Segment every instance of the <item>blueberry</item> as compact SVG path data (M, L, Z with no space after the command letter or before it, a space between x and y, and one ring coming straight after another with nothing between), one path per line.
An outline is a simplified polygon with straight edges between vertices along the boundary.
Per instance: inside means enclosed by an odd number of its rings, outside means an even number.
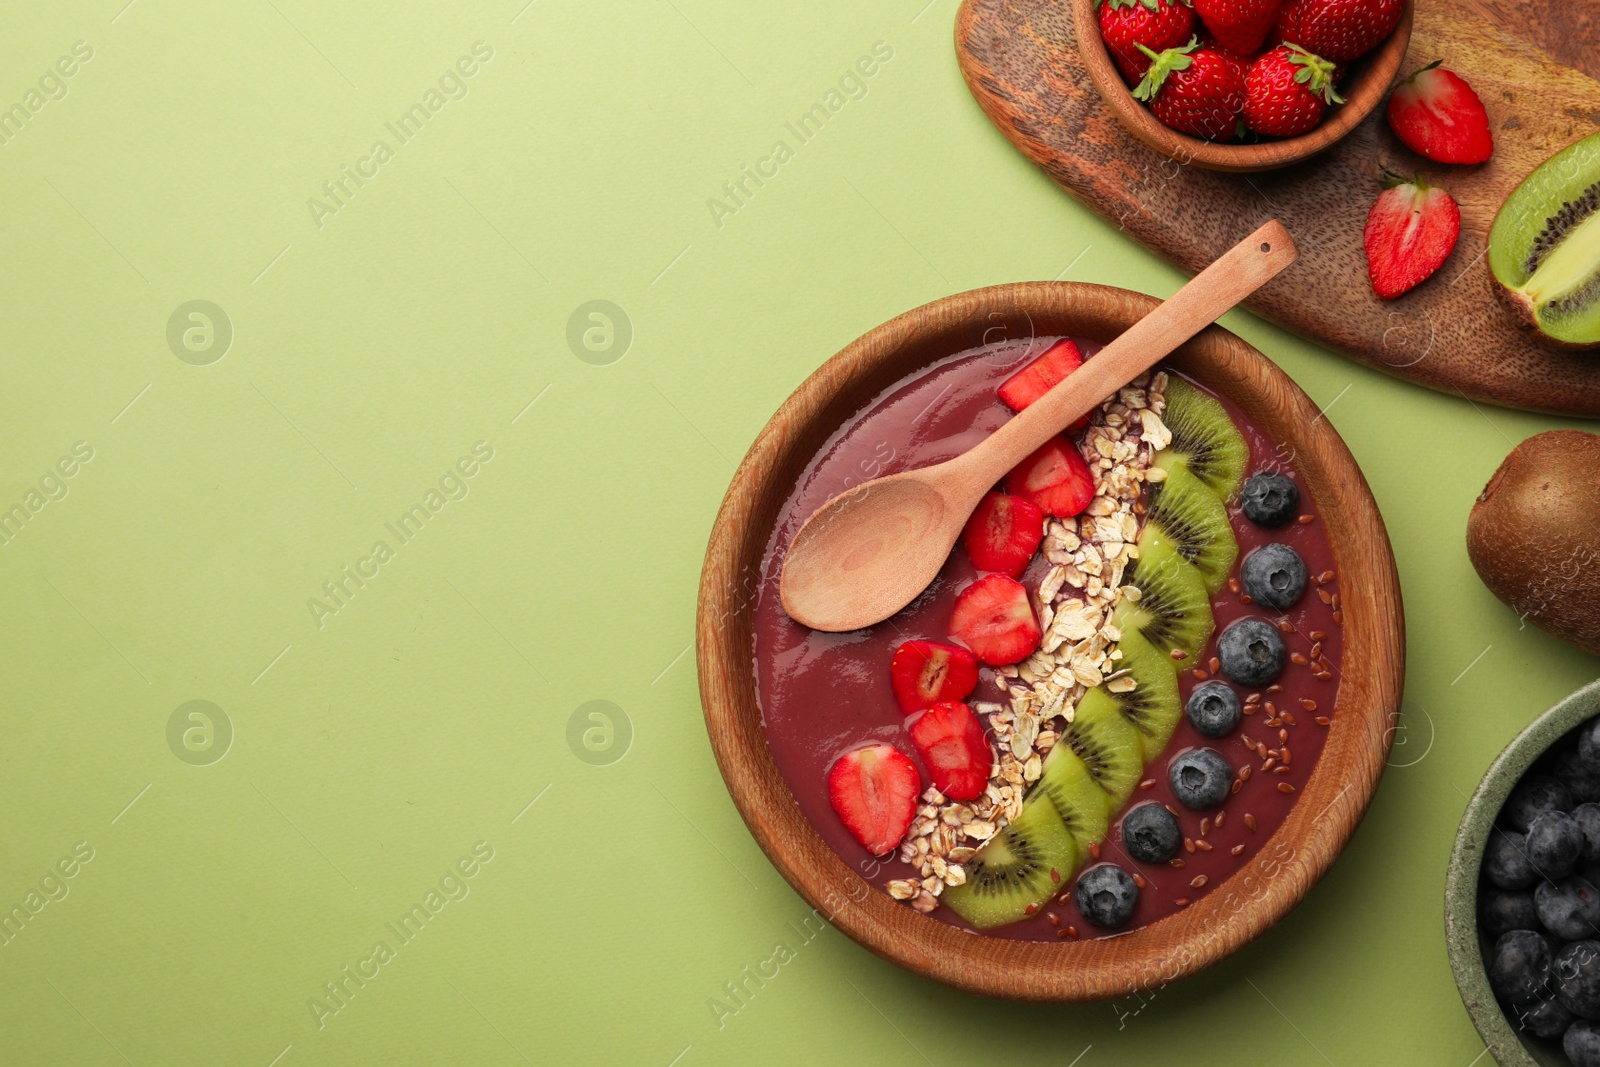
M1162 863L1173 857L1181 842L1182 836L1177 817L1160 804L1151 802L1135 806L1121 821L1121 835L1127 851L1136 860L1146 863Z
M1252 686L1268 684L1282 672L1286 657L1282 639L1277 629L1260 619L1245 618L1228 625L1218 640L1218 654L1223 672L1238 684Z
M1488 979L1497 998L1512 1004L1529 1004L1540 998L1547 990L1549 982L1551 951L1544 937L1532 931L1518 930L1506 933L1495 941L1487 967Z
M1089 869L1080 876L1076 886L1075 897L1078 908L1089 922L1106 929L1116 929L1126 924L1131 917L1138 903L1140 890L1127 872L1112 864L1100 864Z
M1600 717L1585 722L1577 730L1577 752L1582 761L1592 770L1600 773Z
M1239 697L1229 685L1219 681L1208 681L1199 686L1191 693L1185 708L1188 719L1198 732L1210 738L1221 738L1232 732L1240 722L1241 710Z
M1512 1008L1512 1013L1521 1030L1541 1038L1558 1038L1574 1022L1575 1016L1556 999L1545 999L1534 1004Z
M1592 864L1600 860L1600 804L1586 803L1573 808L1571 815L1583 836L1583 845L1579 862L1583 864Z
M1540 926L1532 892L1528 890L1510 891L1485 886L1480 893L1480 924L1486 933L1494 937L1515 929L1535 930Z
M1521 832L1525 832L1535 817L1547 811L1570 811L1574 805L1570 791L1558 781L1540 774L1528 774L1512 790L1501 810L1498 821L1509 828Z
M1584 848L1585 839L1578 822L1570 815L1559 811L1542 813L1534 819L1526 836L1526 845L1528 860L1535 873L1548 880L1562 879L1573 871Z
M1241 494L1241 509L1252 522L1265 527L1279 527L1289 522L1297 513L1299 504L1299 493L1294 483L1279 473L1264 472L1253 476L1246 481Z
M1496 887L1506 890L1528 889L1537 879L1527 855L1525 835L1494 828L1485 847L1482 869L1483 876Z
M1254 550L1245 557L1241 570L1241 577L1245 592L1256 602L1274 610L1284 611L1294 606L1303 596L1307 581L1307 570L1299 554L1285 544L1268 544Z
M1566 787L1576 803L1586 803L1600 801L1600 772L1590 768L1575 749L1568 749L1560 753L1549 765L1550 773Z
M1562 1041L1562 1048L1567 1058L1574 1067L1600 1067L1600 1026L1585 1020L1581 1020L1572 1024L1567 1030Z
M1536 909L1541 923L1548 932L1563 940L1572 941L1593 937L1600 932L1600 891L1583 877L1571 876L1556 882L1541 882L1534 891Z
M1221 754L1208 747L1186 751L1172 760L1169 769L1169 783L1177 799L1188 808L1195 810L1211 809L1221 804L1229 794L1234 775L1234 769Z
M1565 946L1554 955L1551 965L1551 981L1557 1000L1572 1013L1584 1019L1600 1019L1600 942L1592 940L1579 940Z

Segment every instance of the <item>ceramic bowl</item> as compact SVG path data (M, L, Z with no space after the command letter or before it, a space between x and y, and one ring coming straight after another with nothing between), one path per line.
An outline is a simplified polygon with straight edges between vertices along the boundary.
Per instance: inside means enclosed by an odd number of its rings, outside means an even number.
M1343 673L1323 754L1283 826L1228 880L1184 911L1115 938L1046 944L979 936L917 913L871 885L834 853L799 810L767 747L755 689L751 595L776 518L802 470L833 432L882 389L944 357L975 346L975 338L1069 335L1107 342L1158 305L1152 297L1103 286L1074 283L1020 283L962 293L920 307L867 333L822 365L778 410L741 462L713 527L702 576L696 629L700 688L711 745L733 800L764 853L797 891L850 938L908 969L970 992L1032 1001L1084 1001L1155 988L1218 961L1261 934L1293 907L1332 864L1366 810L1384 767L1400 702L1404 651L1400 592L1392 553L1377 507L1351 454L1309 398L1264 355L1225 329L1212 326L1174 353L1169 364L1233 400L1276 440L1289 446L1326 528L1345 597Z
M1489 989L1477 919L1479 875L1484 846L1506 797L1525 772L1544 752L1576 726L1600 713L1600 680L1575 692L1537 717L1504 748L1488 769L1466 808L1449 862L1445 904L1447 944L1451 966L1469 1016L1497 1062L1504 1067L1568 1067L1568 1061L1558 1052L1557 1043L1528 1037L1517 1030Z
M1142 102L1135 100L1112 59L1100 35L1095 12L1097 0L1071 0L1079 52L1093 85L1119 122L1142 144L1168 157L1206 169L1233 172L1251 172L1279 168L1314 156L1346 136L1382 103L1399 70L1409 43L1413 16L1412 3L1408 0L1396 29L1370 53L1353 61L1340 90L1346 102L1333 108L1318 127L1299 137L1271 140L1256 144L1226 144L1206 141L1177 132L1159 122Z

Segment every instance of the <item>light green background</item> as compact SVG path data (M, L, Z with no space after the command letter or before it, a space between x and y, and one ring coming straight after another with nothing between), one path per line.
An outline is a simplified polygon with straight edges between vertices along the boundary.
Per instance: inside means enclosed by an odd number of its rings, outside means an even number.
M1534 713L1595 675L1595 662L1519 624L1474 578L1462 546L1471 499L1513 442L1561 421L1477 407L1357 367L1240 313L1224 321L1283 365L1322 404L1365 468L1393 534L1408 608L1409 690L1395 763L1345 857L1297 911L1237 957L1143 1005L1027 1006L973 999L898 971L829 929L804 944L795 929L808 911L755 847L722 787L702 728L690 642L701 550L733 465L779 402L830 353L883 319L946 293L1004 281L1066 277L1170 294L1182 276L1076 205L1003 141L965 92L950 45L955 0L758 4L705 0L395 2L335 8L302 0L74 0L11 10L0 40L0 106L19 100L77 40L94 55L1 149L0 506L10 508L79 440L94 455L0 552L4 738L0 746L0 903L9 911L81 840L95 857L0 950L0 1061L22 1064L711 1063L761 1062L1026 1063L1471 1063L1483 1051L1458 1002L1444 954L1440 890L1458 814L1491 756ZM168 350L167 318L193 298L223 307L236 335L221 361L195 367ZM568 316L594 298L623 307L636 335L621 361L597 367L568 349ZM573 709L598 698L620 706L634 734L625 759L605 767L580 761L566 740ZM221 761L193 767L167 747L168 717L195 698L224 708L235 737ZM494 456L408 545L384 530L480 440ZM409 945L385 930L480 840L495 854ZM408 144L385 129L480 40L494 55ZM785 129L880 40L894 53L808 144ZM319 628L306 602L382 538L395 556ZM307 1002L383 938L396 955L320 1027ZM382 138L394 155L319 228L306 202ZM706 202L783 139L793 156L720 227ZM781 942L796 955L720 1027L708 1003Z

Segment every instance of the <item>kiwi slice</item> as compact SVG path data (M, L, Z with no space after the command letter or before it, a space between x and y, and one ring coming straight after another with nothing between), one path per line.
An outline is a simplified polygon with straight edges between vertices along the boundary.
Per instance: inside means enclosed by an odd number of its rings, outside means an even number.
M1224 505L1218 495L1183 466L1175 465L1166 471L1166 480L1150 485L1146 523L1158 527L1165 538L1175 546L1180 554L1200 571L1208 594L1214 595L1225 583L1239 555L1239 548Z
M1066 726L1061 742L1068 745L1083 763L1096 784L1109 796L1109 811L1118 810L1131 794L1140 778L1143 767L1143 749L1139 733L1114 703L1107 701L1092 701L1086 698L1076 708L1072 722Z
M1080 856L1087 855L1090 846L1104 840L1107 835L1111 813L1110 800L1106 792L1100 788L1084 762L1069 745L1057 743L1045 758L1039 782L1029 800L1035 795L1048 798L1077 844Z
M945 889L940 899L979 930L1019 921L1046 905L1070 880L1078 862L1079 848L1050 801L1037 793L1025 802L1020 813L964 864L965 883Z
M1102 685L1088 691L1078 705L1079 714L1091 703L1107 702L1138 731L1143 761L1149 764L1164 750L1182 715L1176 666L1170 655L1155 648L1137 633L1126 633L1118 645L1123 655L1116 665L1128 669L1136 684L1132 691L1117 693Z
M1176 467L1184 467L1207 486L1224 502L1231 501L1238 491L1249 456L1248 445L1219 401L1177 375L1169 375L1163 420L1172 434L1172 442L1154 457L1155 464L1170 472Z
M1510 194L1494 220L1488 239L1488 265L1497 291L1542 341L1559 348L1589 348L1600 346L1600 134L1593 134L1561 151L1537 168Z
M1165 653L1180 650L1190 659L1200 655L1214 627L1208 592L1200 572L1182 557L1173 541L1156 526L1147 523L1137 542L1140 554L1124 572L1123 582L1137 587L1141 594L1136 602L1124 594L1112 612L1112 621L1124 634L1137 633Z

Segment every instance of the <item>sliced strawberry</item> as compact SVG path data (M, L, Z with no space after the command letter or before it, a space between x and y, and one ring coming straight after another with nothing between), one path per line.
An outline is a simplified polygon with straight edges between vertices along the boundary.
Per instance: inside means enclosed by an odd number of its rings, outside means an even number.
M1431 187L1420 179L1393 178L1372 207L1363 234L1371 284L1378 297L1393 300L1428 278L1448 259L1460 234L1460 211L1454 199L1441 188Z
M985 791L994 756L979 720L965 703L951 702L932 706L915 719L910 726L911 737L929 770L934 784L949 800L964 801L973 800Z
M828 785L830 803L850 833L874 855L887 855L895 849L911 824L921 787L920 776L910 758L887 743L878 743L847 752L837 760L829 772Z
M1411 149L1432 160L1456 164L1475 164L1488 160L1493 153L1493 139L1484 105L1467 82L1435 61L1401 84L1392 94L1387 107L1388 121L1395 134Z
M1038 646L1041 633L1025 588L1014 579L1000 574L991 574L974 583L959 595L953 610L950 625L951 635L960 640L984 663L997 666L1019 662L1030 655Z
M903 713L908 714L942 703L962 700L972 693L979 681L978 662L971 652L957 646L922 640L904 642L896 651L891 662L891 682L896 700Z
M1003 573L1014 578L1020 577L1033 557L1043 537L1043 512L1028 499L991 491L984 496L964 529L963 538L969 557L978 569Z
M1080 351L1071 339L1062 339L1020 371L1008 378L998 389L1001 400L1014 411L1021 411L1041 397L1070 373L1083 365L1084 361ZM1076 432L1087 425L1089 417L1085 416L1069 427L1069 432Z
M1058 436L1050 440L1021 463L1006 476L1004 483L1007 493L1027 498L1047 514L1058 517L1070 517L1079 514L1095 496L1094 478L1087 464L1071 441Z

